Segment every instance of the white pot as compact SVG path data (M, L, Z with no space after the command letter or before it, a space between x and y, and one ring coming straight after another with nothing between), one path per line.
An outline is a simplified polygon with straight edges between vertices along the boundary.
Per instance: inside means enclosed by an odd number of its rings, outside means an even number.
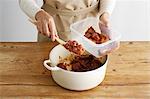
M70 56L70 52L67 50L61 45L58 45L52 49L49 55L49 60L45 60L44 63L44 65L47 69L52 71L52 76L55 82L59 85L67 89L80 91L85 90L87 90L95 87L99 85L103 80L105 76L107 64L108 62L108 56L106 57L106 61L104 65L94 70L85 72L77 72L69 71L62 69L58 67L57 68L57 63L58 64L60 60L60 56L62 58L66 58L69 54ZM50 67L48 64L48 63L51 65Z

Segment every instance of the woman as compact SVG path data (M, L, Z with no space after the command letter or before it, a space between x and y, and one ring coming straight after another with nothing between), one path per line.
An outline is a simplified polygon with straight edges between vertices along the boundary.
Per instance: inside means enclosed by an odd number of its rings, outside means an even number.
M52 41L55 41L55 38L58 37L66 41L69 40L70 36L70 29L69 31L70 24L88 17L98 17L104 26L105 25L107 28L109 25L109 18L111 14L114 7L115 3L116 0L43 0L43 5L41 9L36 3L35 0L19 0L19 2L20 6L25 13L33 20L35 20L37 21L36 25L39 32L38 39L39 42L43 41L47 41L51 40L49 39L50 37ZM58 35L57 33L58 30Z

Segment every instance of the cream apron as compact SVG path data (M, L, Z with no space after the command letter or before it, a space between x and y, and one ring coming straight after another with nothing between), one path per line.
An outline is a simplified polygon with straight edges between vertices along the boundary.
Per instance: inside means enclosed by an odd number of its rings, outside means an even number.
M88 17L97 17L99 10L99 0L95 0L97 1L93 3L93 0L45 0L43 7L42 5L42 9L43 9L51 15L53 16L55 22L59 37L64 40L66 41L70 39L70 24ZM49 41L51 40L47 37L40 34L38 36L38 41L41 42L45 41Z

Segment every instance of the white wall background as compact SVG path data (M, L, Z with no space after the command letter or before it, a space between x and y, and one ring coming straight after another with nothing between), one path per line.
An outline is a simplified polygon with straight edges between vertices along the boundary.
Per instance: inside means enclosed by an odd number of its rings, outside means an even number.
M2 35L1 31L2 33L1 29L2 31L2 25L1 27L2 23L1 25L2 19L2 10L1 12L2 8L2 4L0 0L0 40L2 40Z
M125 41L132 41L136 40L141 41L150 41L150 0L117 0L116 7L112 16L111 21L112 27L120 33L122 34L122 40ZM5 42L21 42L31 42L36 41L37 37L37 33L36 29L31 23L27 21L28 19L25 14L21 11L18 4L18 0L0 0L0 41Z
M28 19L27 17L21 10L18 3L18 0L0 0L1 8L2 8L0 13L1 14L0 19L1 19L0 22L1 26L0 31L1 36L2 36L0 40L1 41L7 42L8 40L8 42L15 41L13 42L28 41L36 41L37 36L36 33L37 35L36 29L29 21L28 23Z
M138 40L138 41L145 40L150 40L150 0L118 0L116 4L116 6L112 15L111 24L112 22L112 27L119 32L122 33L122 40L131 40L129 41Z

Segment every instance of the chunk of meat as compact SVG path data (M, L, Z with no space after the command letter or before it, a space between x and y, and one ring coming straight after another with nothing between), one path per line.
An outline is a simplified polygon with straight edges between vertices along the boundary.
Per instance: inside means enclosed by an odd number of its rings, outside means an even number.
M85 51L81 44L77 43L79 42L69 40L66 44L63 45L65 48L71 52L72 52L78 55L82 55L84 52Z
M71 62L72 68L73 71L78 72L83 72L93 70L100 67L101 65L101 63L98 59L91 55L84 55L80 56L76 56L75 58L76 59Z
M59 63L57 66L63 69L67 70L67 68L65 68L69 65L65 63Z
M62 62L64 63L59 63L57 66L65 70L70 70L68 71L72 70L72 66L68 63Z

